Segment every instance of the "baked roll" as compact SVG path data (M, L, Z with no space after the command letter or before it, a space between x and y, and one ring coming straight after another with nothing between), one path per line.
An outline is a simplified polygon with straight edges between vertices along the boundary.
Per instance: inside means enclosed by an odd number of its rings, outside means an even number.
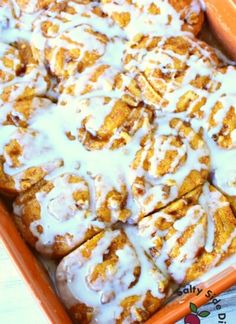
M93 200L91 184L81 177L78 172L68 173L58 172L54 175L53 173L42 180L26 192L18 196L14 204L14 213L16 223L26 241L38 251L44 255L57 258L65 255L79 245L93 236L104 228L106 224L100 220L93 209Z
M181 1L175 0L145 1L141 0L133 2L128 0L121 1L106 0L102 0L102 9L115 21L117 25L124 29L128 38L131 39L138 34L163 33L163 31L170 27L176 32L183 30L191 31L196 35L201 29L204 19L204 15L199 2L196 0L187 0Z
M191 282L199 277L218 264L227 257L236 253L236 219L230 207L228 200L215 188L208 183L206 183L185 195L185 196L158 212L142 219L138 226L141 237L139 241L144 242L147 251L152 257L155 262L163 271L168 273L178 284Z
M221 64L213 49L206 44L193 38L185 36L174 36L168 37L164 36L143 36L141 35L131 42L126 51L124 57L124 66L127 72L132 74L134 79L133 84L130 84L129 89L131 93L137 93L136 87L140 92L139 96L141 100L151 105L156 109L166 112L187 112L192 117L200 113L207 100L209 93L213 93L217 89L219 82L211 80L215 70Z
M194 116L191 121L192 126L196 129L203 128L205 140L209 148L211 157L211 175L210 179L215 186L226 195L230 202L233 209L236 210L236 168L234 163L228 162L236 160L236 140L235 136L236 132L236 113L235 104L236 94L233 80L236 78L236 70L234 66L227 66L215 70L211 76L211 82L217 85L214 91L208 93L206 102L199 113Z
M1 84L0 91L0 104L3 104L17 100L21 100L25 98L36 96L46 95L47 92L50 86L50 82L48 74L45 66L38 64L35 60L32 53L31 46L28 42L19 41L15 48L9 45L1 44L1 46L3 49L2 56L0 56L0 80Z
M133 196L140 207L141 214L146 215L165 206L172 201L185 194L206 181L209 172L210 164L210 158L208 149L202 137L201 133L195 133L189 124L178 118L173 117L163 118L160 117L157 121L157 125L145 136L141 139L141 147L137 153L131 165L132 189Z
M18 128L11 126L4 126L0 128L0 190L1 192L14 195L29 188L43 178L43 177L61 164L61 162L53 150L53 148L46 135L30 129Z
M131 96L127 93L125 85L125 75L118 69L106 64L100 64L88 69L81 74L81 76L75 75L70 77L66 82L62 83L61 88L62 93L59 99L59 105L63 118L66 122L66 134L71 141L79 140L88 150L100 150L106 148L113 150L123 147L133 139L138 130L144 129L148 129L153 118L153 113L147 106L137 102L135 96Z
M71 141L78 140L89 150L100 150L106 147L107 148L113 150L117 149L125 145L131 141L137 131L143 127L146 129L148 128L152 119L152 111L142 104L134 108L130 106L125 102L123 100L110 97L92 97L78 100L77 98L77 105L72 104L76 99L76 98L69 102L69 107L62 107L66 122L66 134ZM70 118L72 114L75 118Z
M210 95L206 104L203 108L204 113L202 118L205 123L205 129L209 137L211 137L218 146L224 149L231 149L236 148L236 105L235 106L236 91L234 86L232 82L236 77L236 68L233 66L228 66L220 69L217 69L213 75L212 74L212 79L217 83L217 87L214 92Z
M34 56L39 62L43 60L44 64L49 66L51 73L61 79L65 79L77 72L82 72L87 68L92 66L100 60L101 62L112 59L109 55L112 49L122 53L122 41L115 36L120 36L119 30L115 29L109 30L113 23L101 10L97 2L83 1L71 1L68 3L67 1L50 6L44 16L35 21L34 26L34 31L32 41Z
M104 55L108 44L109 40L106 35L97 32L90 26L85 24L72 28L71 30L67 30L63 33L56 37L48 40L45 51L45 58L50 67L51 72L58 77L63 77L65 78L77 71L81 72L87 67L94 65L100 57ZM82 40L81 35L84 35Z
M108 230L104 231L97 235L64 258L59 265L56 273L57 285L61 298L72 315L76 323L88 323L95 320L101 323L111 322L112 323L137 323L145 321L148 317L157 310L165 299L168 289L168 281L148 257L135 239L136 230L132 228L128 230Z

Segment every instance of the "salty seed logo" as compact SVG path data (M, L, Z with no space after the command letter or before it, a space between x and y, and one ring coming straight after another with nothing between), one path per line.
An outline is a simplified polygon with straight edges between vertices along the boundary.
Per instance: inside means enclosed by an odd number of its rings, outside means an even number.
M201 322L200 318L204 318L209 316L210 312L208 311L202 311L198 312L198 308L197 307L194 303L190 303L190 306L191 314L187 314L189 315L185 316L184 321L185 324L200 324Z

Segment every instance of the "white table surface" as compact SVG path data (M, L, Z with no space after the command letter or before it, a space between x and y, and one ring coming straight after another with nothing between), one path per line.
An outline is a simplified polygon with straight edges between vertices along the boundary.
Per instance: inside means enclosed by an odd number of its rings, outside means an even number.
M23 281L8 256L0 242L0 324L50 324L45 318L31 294L28 288ZM223 305L223 309L227 315L227 319L226 324L236 324L236 288L234 288L220 296L221 300L221 305ZM200 322L203 323L218 324L217 312L212 311L209 317ZM212 306L203 306L202 309L211 311ZM183 321L178 322L183 324ZM52 324L58 324L57 322Z

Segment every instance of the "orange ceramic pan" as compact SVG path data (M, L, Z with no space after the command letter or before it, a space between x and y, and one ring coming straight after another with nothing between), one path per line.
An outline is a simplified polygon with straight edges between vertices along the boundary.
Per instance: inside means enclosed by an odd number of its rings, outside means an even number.
M222 42L226 50L231 57L236 60L236 0L205 0L207 16L211 27L214 33L218 40Z
M0 200L0 240L6 248L13 261L31 290L41 308L45 314L49 322L53 324L72 324L71 320L56 295L45 272L36 259L19 234L4 204ZM236 0L205 0L207 14L211 26L219 40L223 42L226 49L230 54L232 58L236 59ZM205 293L201 293L198 297L194 294L189 294L174 301L165 306L152 317L147 323L150 324L172 324L189 313L189 305L190 301L198 306L198 307L209 301ZM236 267L230 267L210 280L200 287L206 290L211 290L215 296L226 290L236 284Z

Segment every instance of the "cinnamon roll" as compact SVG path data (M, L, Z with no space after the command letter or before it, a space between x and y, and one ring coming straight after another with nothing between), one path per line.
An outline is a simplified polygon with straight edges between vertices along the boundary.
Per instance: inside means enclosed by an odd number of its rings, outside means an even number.
M59 99L59 105L64 120L66 120L66 134L71 141L78 140L89 150L100 150L104 148L108 148L112 150L120 148L130 142L140 128L148 127L153 119L153 113L147 106L135 101L135 97L128 95L125 88L124 75L117 69L109 65L103 64L86 70L82 73L80 78L73 76L66 81L62 86L62 93Z
M161 208L177 198L180 197L206 181L209 172L210 164L210 158L208 149L202 137L201 133L195 133L189 124L178 118L158 118L156 127L141 139L141 147L137 153L131 165L132 179L132 191L134 199L138 202L142 214L145 215L156 210Z
M165 277L146 255L144 251L135 240L135 228L127 230L106 230L97 235L64 258L58 266L56 275L57 279L57 285L60 295L76 322L81 323L89 323L95 319L102 323L110 322L121 323L136 323L145 321L153 312L158 309L166 297L168 289L168 281Z
M216 68L220 66L220 62L213 50L206 44L190 37L182 36L174 36L168 37L164 36L143 36L141 35L131 42L125 53L124 60L124 66L126 70L134 75L135 85L140 91L141 99L158 110L162 110L166 112L182 112L186 111L191 115L196 114L206 102L209 93L213 92L217 89L218 83L211 80L211 76ZM130 88L131 94L133 86Z
M228 200L214 187L206 183L185 195L185 196L158 212L142 219L138 225L141 237L147 251L152 257L155 262L163 271L167 273L178 283L185 283L193 281L218 264L225 258L236 253L236 219L230 207Z
M18 41L15 47L1 42L0 65L0 82L1 86L0 91L0 104L4 105L5 104L16 100L20 100L38 95L46 95L50 85L49 76L44 66L37 63L34 58L30 44L25 41Z
M14 212L16 223L26 241L40 252L45 255L58 258L65 255L79 245L93 236L104 228L106 223L99 220L93 208L93 200L91 184L81 177L78 172L68 173L58 172L54 175L50 175L46 177L26 192L18 196L14 204Z
M60 158L56 159L56 156L50 143L46 136L31 129L17 128L14 126L8 125L10 126L4 126L0 128L0 188L1 192L11 194L16 194L29 188L36 183L51 171L61 164Z
M60 78L65 79L77 72L82 72L87 68L92 66L99 61L103 62L112 59L105 54L110 53L112 48L117 49L120 53L122 45L121 39L115 36L120 36L119 29L109 30L113 23L102 11L97 2L83 1L79 2L75 1L58 3L51 6L44 16L35 21L34 26L34 32L32 41L34 56L38 61L42 61L49 66L51 73Z

